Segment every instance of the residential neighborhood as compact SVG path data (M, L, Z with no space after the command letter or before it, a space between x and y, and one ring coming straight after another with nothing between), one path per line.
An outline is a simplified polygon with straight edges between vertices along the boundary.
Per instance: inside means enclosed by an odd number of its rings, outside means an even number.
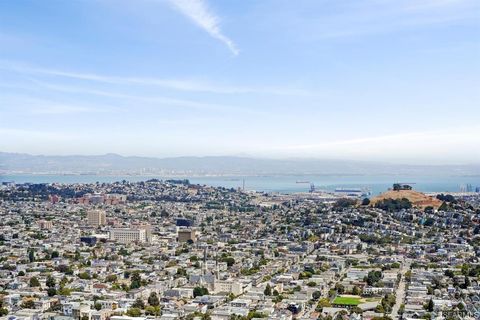
M47 320L244 319L435 319L478 318L480 265L478 259L480 240L480 211L478 195L431 195L442 204L439 208L414 206L392 207L393 199L373 204L367 199L310 193L296 194L267 193L190 184L188 180L151 180L141 182L129 182L77 184L26 184L4 183L0 190L0 308L1 320Z

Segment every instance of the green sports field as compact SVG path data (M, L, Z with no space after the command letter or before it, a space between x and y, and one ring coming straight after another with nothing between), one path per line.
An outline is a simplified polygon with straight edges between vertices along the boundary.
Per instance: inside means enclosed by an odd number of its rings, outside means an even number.
M361 298L360 297L350 296L338 296L334 299L333 304L336 305L348 305L355 306L360 304L361 302Z

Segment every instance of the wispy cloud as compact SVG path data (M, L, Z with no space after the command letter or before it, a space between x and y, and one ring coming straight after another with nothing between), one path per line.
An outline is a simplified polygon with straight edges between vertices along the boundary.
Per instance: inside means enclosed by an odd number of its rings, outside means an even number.
M35 106L32 110L32 114L37 115L59 115L70 114L83 113L100 112L100 110L86 107L80 106L61 104L50 104L46 105Z
M102 96L113 98L124 99L157 105L185 107L193 109L219 111L236 111L247 112L247 110L233 106L205 103L189 100L172 98L157 96L142 96L115 92L102 90L97 90L75 86L69 86L52 84L40 81L36 81L36 83L45 87L46 88L59 91L75 93L79 93Z
M190 19L190 20L203 29L212 37L219 40L225 44L234 55L238 55L239 51L235 43L229 38L222 33L220 26L220 19L208 6L205 0L169 0L170 3L179 11Z
M170 79L146 77L113 76L95 73L88 73L35 67L27 64L10 61L0 60L0 69L8 70L25 74L49 76L68 78L78 80L118 85L133 85L158 87L180 91L197 92L203 92L221 94L235 94L254 93L278 95L307 96L318 95L306 89L278 86L257 86L259 87L236 85L222 85L203 80L179 79Z
M25 97L20 97L12 95L0 95L2 107L7 108L7 107L13 110L24 115L64 115L84 113L101 113L110 112L118 109L118 108L101 104L91 105L87 105L63 101L59 101L48 99L31 98Z
M289 13L289 27L293 28L293 32L299 32L304 29L315 30L301 35L302 39L310 40L342 38L386 34L406 30L417 30L421 28L436 27L444 25L451 25L474 21L478 21L480 2L475 0L406 0L402 1L390 0L366 0L364 1L346 1L340 6L341 10L334 14L320 11L306 15L306 10L311 10L311 7L297 9L297 14L292 18ZM280 15L279 19L286 20L285 15Z
M480 138L476 133L480 128L478 125L473 127L451 128L447 128L440 130L423 131L381 135L351 139L330 141L312 144L298 144L294 145L277 147L277 151L281 153L286 153L301 154L304 156L319 156L328 155L333 157L349 159L364 159L368 160L379 159L417 163L419 160L428 159L432 162L432 156L438 163L452 161L454 162L462 158L474 158L480 156L480 152L472 150L471 146L480 144Z
M0 83L0 87L14 89L31 90L38 91L39 88L42 91L48 90L72 94L77 94L89 96L97 96L110 98L116 101L121 101L121 104L139 104L145 107L149 106L161 108L178 107L186 108L194 110L207 110L222 113L234 112L255 115L265 115L265 113L259 110L231 105L202 102L191 100L173 98L161 96L140 95L127 93L121 93L117 91L92 89L87 87L67 85L52 83L39 80L33 78L29 78L30 82L38 86L37 88L31 86L6 84ZM80 107L77 109L73 108L70 110L64 109L64 113L83 112L88 112L96 109L89 107L88 108ZM62 113L62 109L55 110L53 107L49 109L47 107L36 113L48 113L48 109L52 113ZM106 106L102 105L98 107L101 109ZM71 105L63 105L65 107ZM112 109L119 109L117 108L109 108Z

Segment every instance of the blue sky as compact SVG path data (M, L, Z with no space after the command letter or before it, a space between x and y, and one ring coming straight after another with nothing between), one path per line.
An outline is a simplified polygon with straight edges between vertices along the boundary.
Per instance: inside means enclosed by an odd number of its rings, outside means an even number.
M92 0L72 1L56 0L34 1L0 1L0 151L40 154L100 154L112 152L120 154L163 157L185 155L245 155L259 157L308 157L387 161L407 163L475 163L480 155L480 2L476 0L241 0Z

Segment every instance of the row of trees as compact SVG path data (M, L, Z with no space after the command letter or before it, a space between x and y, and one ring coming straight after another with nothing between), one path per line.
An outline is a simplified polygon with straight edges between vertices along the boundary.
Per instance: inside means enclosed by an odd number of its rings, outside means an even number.
M375 207L389 212L394 212L399 211L403 209L408 209L412 208L412 203L407 198L397 199L392 199L388 198L390 199L384 199L380 201L378 201L375 205Z
M143 299L139 298L136 299L131 308L127 311L127 315L133 317L137 317L141 316L143 312L147 315L156 316L162 315L161 314L160 301L158 295L153 291L147 299L148 305L145 305Z

